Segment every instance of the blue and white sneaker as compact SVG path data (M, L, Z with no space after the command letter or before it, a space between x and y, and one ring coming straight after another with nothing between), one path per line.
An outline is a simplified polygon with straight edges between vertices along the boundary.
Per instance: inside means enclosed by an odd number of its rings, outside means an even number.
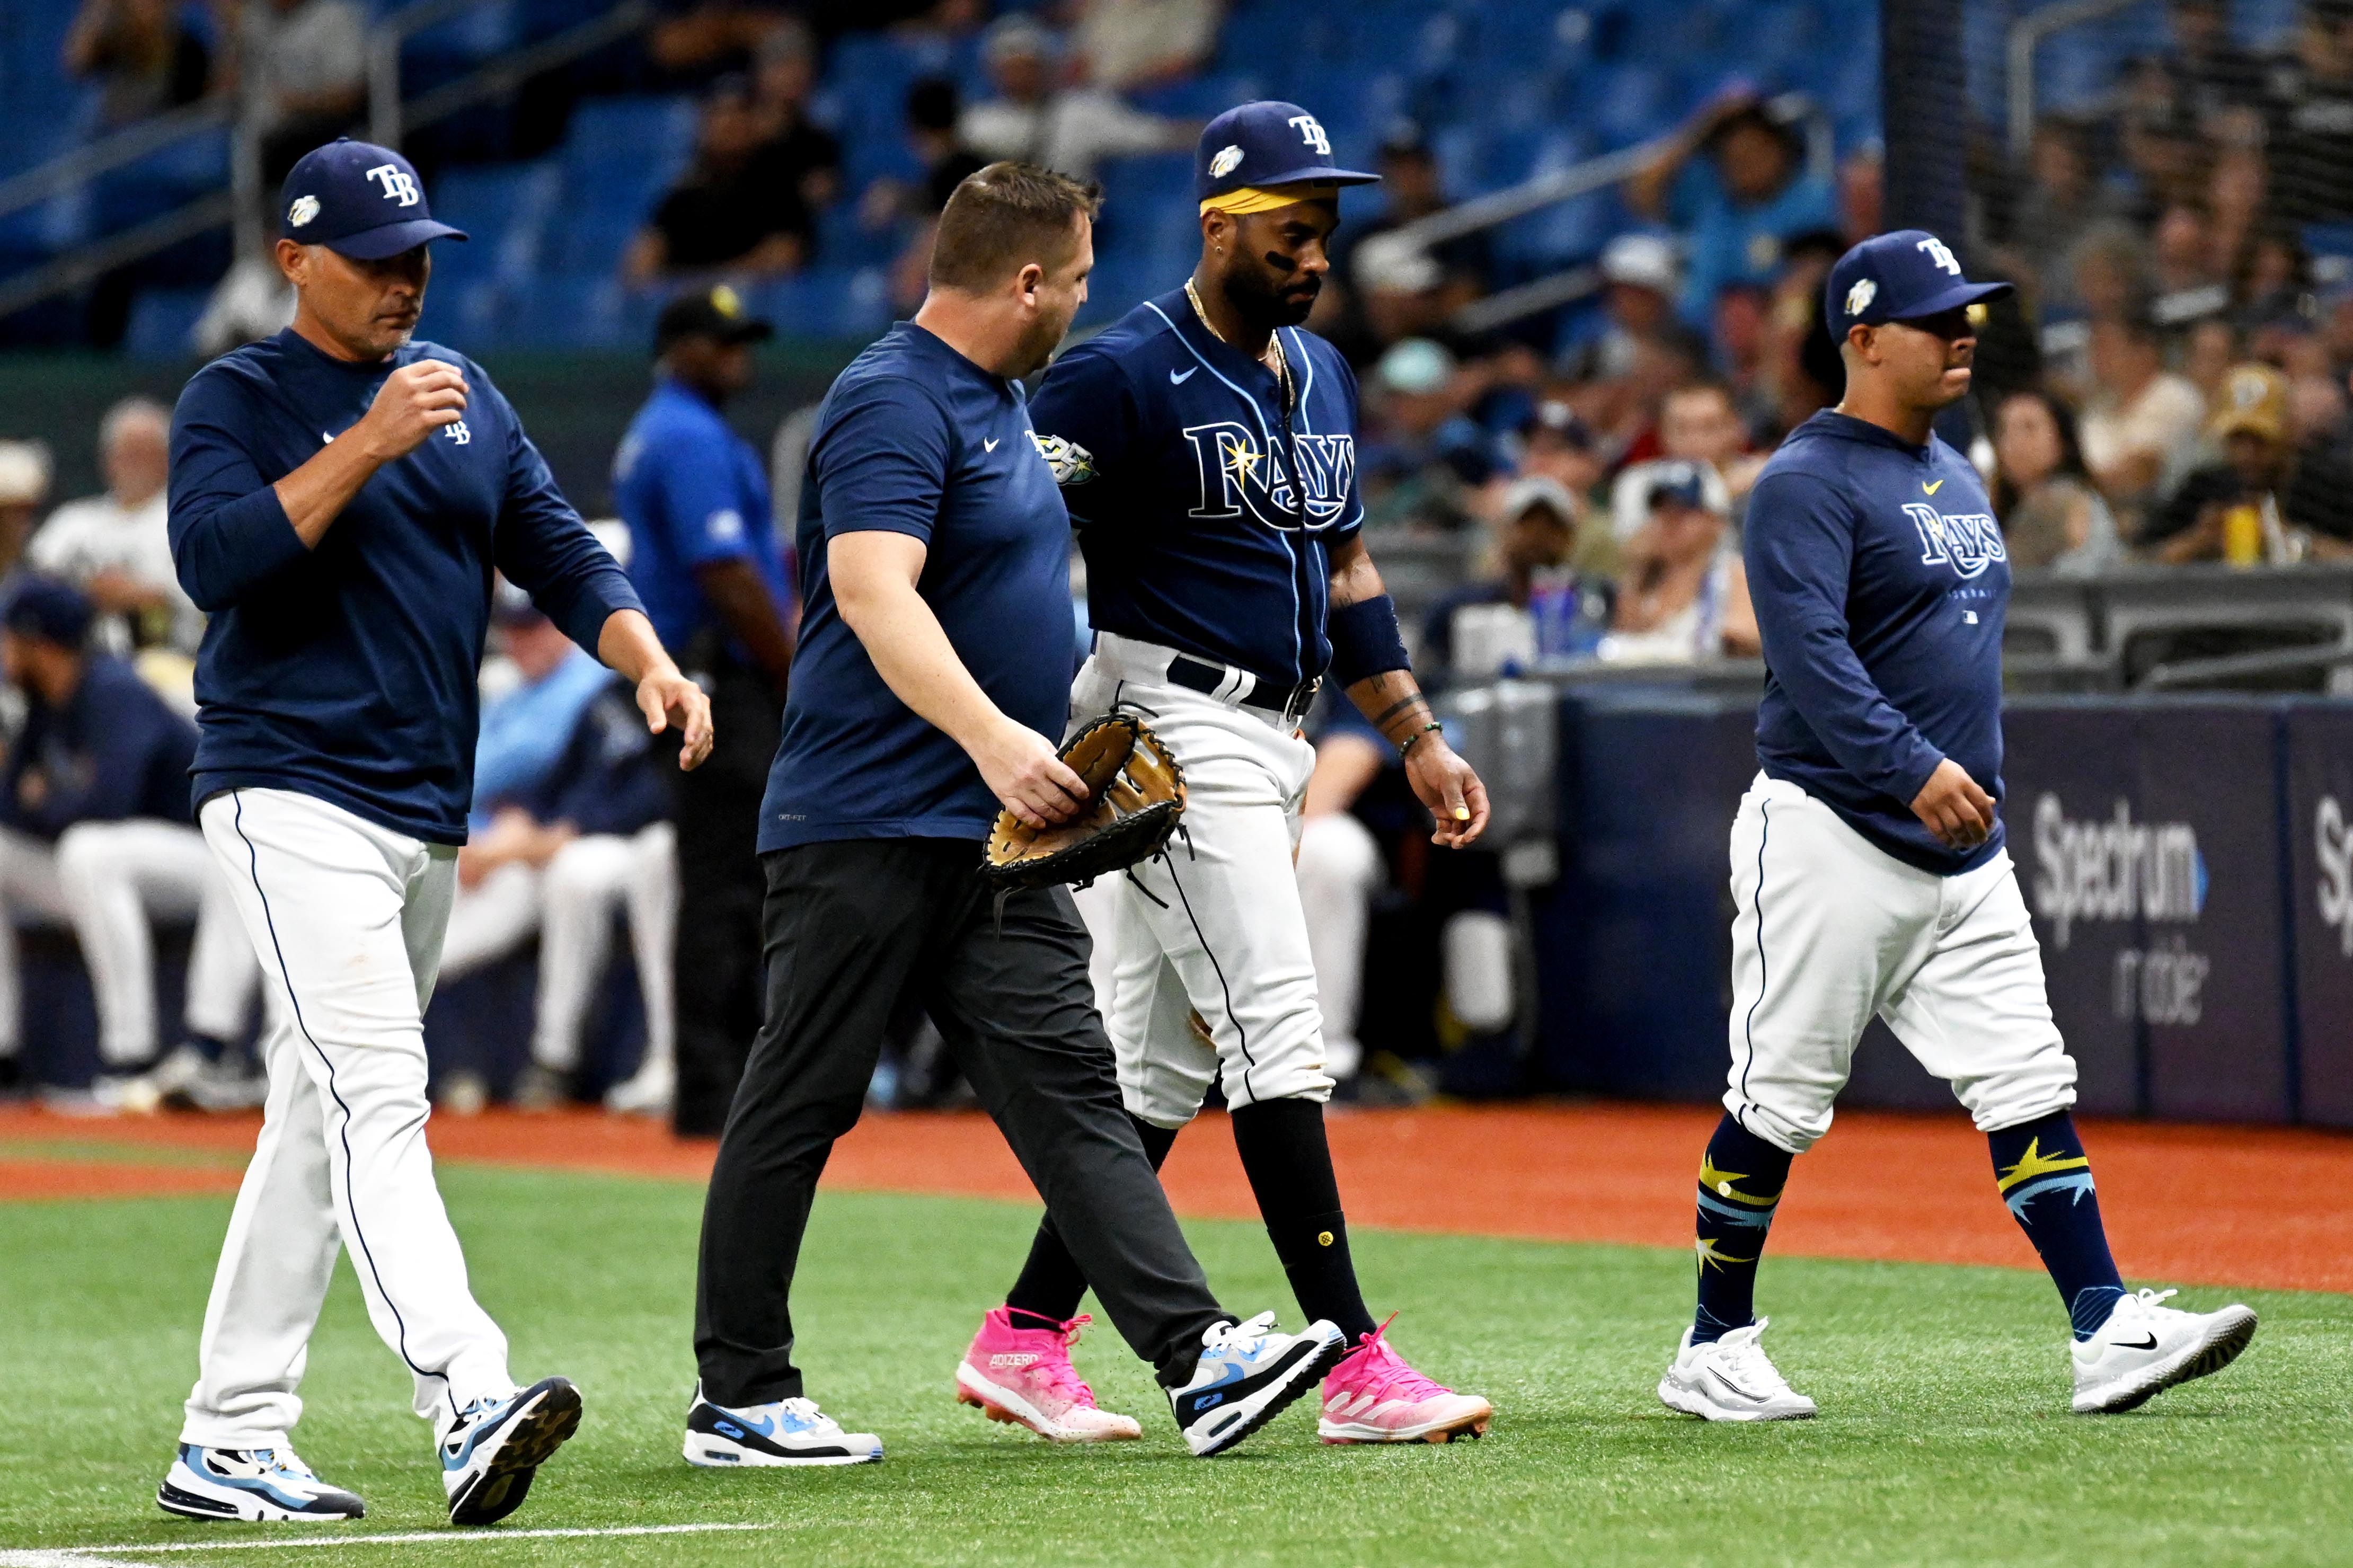
M338 1521L364 1518L366 1507L358 1496L327 1485L289 1447L241 1450L183 1444L157 1496L158 1506L166 1512L193 1519L256 1521Z
M438 1445L452 1524L467 1526L491 1524L509 1515L524 1500L538 1468L578 1429L583 1404L576 1388L564 1377L550 1377L500 1399L480 1399L462 1409L441 1436Z
M1345 1356L1348 1349L1343 1331L1330 1321L1317 1321L1296 1337L1272 1331L1274 1315L1269 1311L1239 1325L1223 1321L1204 1332L1202 1352L1190 1382L1167 1391L1176 1421L1193 1455L1206 1458L1222 1452L1249 1436L1314 1385L1324 1373Z
M682 1455L691 1464L705 1467L840 1466L880 1461L884 1457L881 1442L875 1435L846 1432L838 1423L823 1415L813 1401L798 1396L744 1409L719 1406L704 1398L699 1382L688 1415Z

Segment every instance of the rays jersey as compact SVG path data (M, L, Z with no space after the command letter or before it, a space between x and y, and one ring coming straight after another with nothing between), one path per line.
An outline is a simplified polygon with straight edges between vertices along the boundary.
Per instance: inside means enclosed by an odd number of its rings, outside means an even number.
M1092 626L1242 668L1274 685L1293 685L1322 674L1331 657L1325 632L1330 550L1359 531L1364 514L1356 480L1357 383L1329 342L1298 329L1279 330L1297 392L1293 408L1285 410L1275 374L1210 332L1180 289L1146 301L1054 363L1030 409L1037 439L1058 479L1086 562Z

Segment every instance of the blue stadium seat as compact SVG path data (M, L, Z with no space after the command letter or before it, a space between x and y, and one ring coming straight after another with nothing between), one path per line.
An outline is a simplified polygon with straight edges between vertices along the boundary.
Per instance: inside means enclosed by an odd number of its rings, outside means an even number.
M121 349L132 358L181 362L194 357L191 333L211 294L207 288L145 289L135 298Z

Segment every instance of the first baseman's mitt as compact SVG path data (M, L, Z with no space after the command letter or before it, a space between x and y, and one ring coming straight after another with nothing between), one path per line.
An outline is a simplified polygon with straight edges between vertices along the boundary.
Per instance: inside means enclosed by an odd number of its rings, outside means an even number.
M1008 810L1000 812L985 847L981 876L999 892L1060 883L1084 884L1160 854L1176 829L1187 802L1183 768L1157 736L1136 717L1116 713L1086 723L1060 748L1060 759L1083 780L1090 793L1088 803L1072 820L1033 830Z

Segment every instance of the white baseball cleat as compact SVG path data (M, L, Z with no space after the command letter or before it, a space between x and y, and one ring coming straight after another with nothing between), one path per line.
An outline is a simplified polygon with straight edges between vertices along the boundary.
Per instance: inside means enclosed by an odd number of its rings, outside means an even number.
M684 1457L691 1464L711 1468L741 1467L840 1466L880 1461L884 1457L881 1442L874 1434L849 1433L804 1396L739 1408L719 1406L704 1398L699 1383L689 1412L683 1448Z
M358 1496L323 1483L290 1447L237 1450L183 1444L156 1497L164 1511L193 1519L256 1521L340 1521L364 1517L365 1506Z
M1818 1412L1813 1399L1793 1391L1761 1348L1760 1337L1769 1320L1760 1318L1751 1325L1731 1331L1715 1342L1694 1344L1690 1329L1684 1331L1676 1358L1658 1386L1658 1395L1670 1408L1715 1421L1746 1422L1812 1418Z
M2144 1289L2121 1298L2107 1321L2087 1339L2071 1344L2074 1377L2073 1411L2082 1415L2131 1410L2168 1387L2220 1371L2247 1348L2258 1324L2255 1311L2237 1303L2211 1313L2192 1313L2160 1304L2177 1292Z

